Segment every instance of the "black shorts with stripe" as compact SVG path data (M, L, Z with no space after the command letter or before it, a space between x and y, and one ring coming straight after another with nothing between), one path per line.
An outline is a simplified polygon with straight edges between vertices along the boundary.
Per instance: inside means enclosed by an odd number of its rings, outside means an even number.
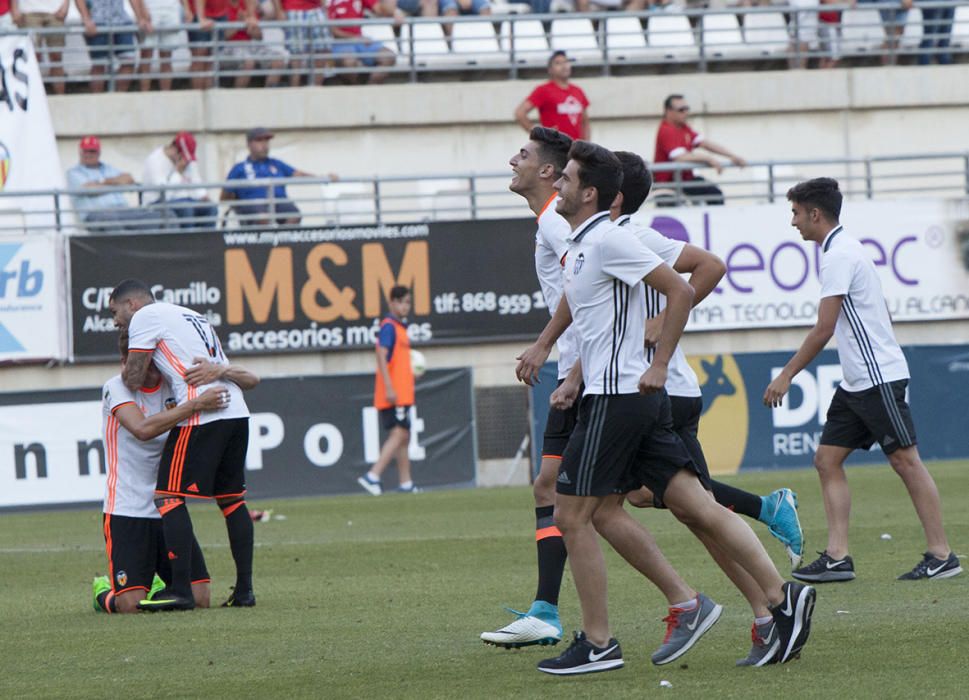
M385 431L390 431L396 427L409 431L411 427L409 413L410 406L396 406L391 408L379 409L379 415L381 424Z
M556 485L557 492L564 495L599 496L626 492L643 484L661 497L670 479L682 468L696 469L692 459L679 437L673 432L668 395L663 392L654 394L592 395L582 397L576 428L565 450Z
M561 458L578 421L579 406L581 402L582 388L580 388L579 397L570 408L562 410L549 406L543 438L542 457L548 457ZM562 384L564 380L558 380L558 387Z
M175 495L189 497L220 497L245 495L245 465L248 446L249 418L219 420L196 426L178 426L171 431L164 447L159 468L156 493L162 495Z
M156 572L166 583L171 581L171 570L163 535L161 519L103 514L103 531L109 568L109 576L115 596L131 590L149 590ZM209 581L209 576L204 557L197 541L193 541L192 564L192 583Z
M914 425L905 396L908 380L903 379L875 386L859 392L850 392L838 387L831 402L819 444L856 449L868 449L877 441L885 454L890 454L899 449L917 444Z
M703 397L692 397L670 396L672 424L673 431L678 435L692 458L697 471L705 488L711 488L712 483L707 462L698 438L699 419L703 411ZM662 509L666 507L661 497L653 493L653 507Z

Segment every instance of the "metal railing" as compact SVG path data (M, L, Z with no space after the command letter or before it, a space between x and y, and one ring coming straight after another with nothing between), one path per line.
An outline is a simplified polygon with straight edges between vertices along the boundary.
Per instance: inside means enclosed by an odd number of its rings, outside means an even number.
M262 21L263 39L233 42L226 37L245 27L243 23L219 23L211 41L189 42L185 30L198 30L198 24L181 24L155 28L180 37L165 49L172 52L170 73L161 71L164 63L146 43L127 46L125 35L137 33L137 25L98 28L98 34L108 37L108 46L97 47L110 56L91 61L82 25L22 30L38 38L62 34L68 42L63 50L42 49L41 62L46 71L61 67L65 75L47 75L49 83L85 84L104 79L110 90L131 80L186 79L202 80L205 86L247 82L255 76L268 85L297 78L311 84L324 79L337 81L360 75L389 74L391 80L415 82L433 75L502 74L516 79L522 71L543 69L551 50L566 50L577 66L607 75L632 68L647 71L676 64L704 72L719 64L786 63L796 66L809 59L836 59L863 62L884 56L889 63L901 58L947 62L969 54L969 2L919 2L902 23L898 40L885 38L893 23L884 24L878 11L898 10L898 2L819 6L809 10L789 5L684 10L670 6L637 13L616 12L500 15L438 18L407 18L398 24L389 19L329 21L320 27L326 35L317 52L290 52L284 31L306 29L305 24L287 21ZM392 53L393 65L346 67L334 49L353 40L330 37L331 27L361 26L365 36L380 42ZM820 39L815 28L818 9L842 12L842 21ZM807 41L791 39L806 31ZM59 62L51 61L51 53L59 54ZM103 71L103 75L92 75L92 68Z
M93 190L42 190L27 192L0 191L0 234L57 231L66 234L140 231L159 232L245 230L251 228L330 227L456 220L519 218L528 214L520 197L508 191L509 171L480 173L452 173L414 177L379 177L347 179L335 182L320 177L214 182L199 185L208 191L210 212L179 216L178 202L166 202L164 193L182 186L139 186L98 188L97 193L122 192L130 205L125 209L73 209L72 197L90 196ZM948 153L875 157L755 161L742 168L725 166L714 182L722 189L727 205L771 203L784 200L787 189L802 180L823 175L837 178L847 199L969 196L969 151ZM665 164L653 166L654 172L673 172L674 182L655 184L646 207L703 204L702 199L691 196L685 174L689 169L711 172L695 165ZM264 197L218 202L220 188L267 188ZM286 201L276 197L273 187L282 184L288 188ZM299 210L293 213L287 202ZM105 213L105 219L91 213Z

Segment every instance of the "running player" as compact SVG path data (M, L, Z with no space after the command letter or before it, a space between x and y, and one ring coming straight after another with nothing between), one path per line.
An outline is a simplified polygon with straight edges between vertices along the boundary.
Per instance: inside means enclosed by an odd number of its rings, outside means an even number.
M401 493L419 493L420 489L415 486L411 474L411 465L408 452L411 434L409 411L415 401L415 386L410 354L410 343L405 320L411 309L412 297L410 290L404 286L397 285L392 288L389 295L390 313L381 323L376 349L377 370L375 380L374 405L379 412L383 428L389 433L378 458L368 472L358 478L357 482L371 495L378 496L383 493L381 475L392 460L396 459L399 482L397 491Z
M155 302L148 286L139 280L123 280L113 291L108 302L116 326L128 330L130 352L122 377L128 389L141 387L152 360L170 383L180 404L212 385L229 392L228 405L219 414L203 413L184 420L170 432L161 457L154 500L162 517L165 540L172 569L170 595L140 602L140 608L159 610L191 609L196 605L191 594L192 541L194 534L185 498L215 498L225 518L231 551L236 567L236 584L224 607L248 607L256 604L252 586L253 526L245 501L245 460L248 444L249 413L237 380L228 376L232 369L207 318L187 308L162 302ZM196 371L198 386L190 385L187 376L197 357L207 359L214 367Z
M544 440L541 469L534 486L539 572L538 588L535 601L527 613L518 613L519 618L503 628L480 635L484 642L507 648L558 643L562 632L557 606L566 554L561 534L552 521L555 499L555 482L565 447L576 423L577 407L573 405L560 410L550 406ZM536 238L536 269L548 307L553 313L562 297L562 261L572 227L555 210L556 193L552 187L567 162L571 139L552 129L536 126L530 134L530 139L510 161L514 174L511 189L525 198L538 218L538 232ZM597 531L610 542L613 548L662 592L671 608L683 610L691 623L674 634L668 633L653 656L656 663L668 663L686 653L719 618L722 608L686 584L665 559L651 534L618 504L618 512L604 507L593 521ZM570 329L558 340L559 354L558 372L561 380L578 359L578 342Z
M816 242L821 248L820 278L821 294L817 322L793 357L767 387L763 399L765 406L780 406L793 378L817 356L834 334L844 377L830 404L814 462L819 475L828 526L827 547L815 561L793 572L796 579L814 582L848 581L855 578L853 561L848 552L848 534L851 497L844 468L845 459L856 449L867 449L877 442L906 487L927 538L927 550L914 568L898 577L903 580L940 579L958 575L962 570L958 557L951 551L943 526L941 502L935 482L919 457L910 409L904 397L910 375L907 362L894 334L885 299L875 267L861 243L844 232L839 222L843 197L836 179L818 178L798 184L786 193L792 207L792 224L806 241Z
M778 661L785 662L797 654L808 639L815 596L812 587L783 582L753 531L735 514L716 503L703 488L706 481L673 430L665 389L667 367L689 315L694 290L628 231L609 222L608 210L620 189L623 168L614 154L595 144L576 142L570 150L569 161L555 187L561 197L556 207L573 228L565 263L565 299L536 343L519 356L518 379L532 384L556 340L575 318L580 340L580 357L586 382L578 422L564 454L556 484L555 522L563 534L583 613L583 630L561 656L539 663L540 671L556 674L588 673L622 667L622 655L618 642L610 636L605 593L605 566L595 533L599 521L623 512L621 497L614 496L632 475L668 504L674 515L712 540L755 579L771 605L779 637ZM642 340L645 336L645 282L667 296L667 315L652 366L646 367Z
M171 387L152 362L148 368L144 385L133 393L124 384L120 375L115 375L104 384L102 392L103 438L106 451L108 475L103 508L103 529L108 559L109 575L95 578L93 585L95 609L111 613L131 613L139 611L137 605L153 587L153 577L164 582L172 580L162 530L160 516L153 500L159 462L167 433L180 422L202 411L218 411L230 398L223 388L211 388L177 406ZM197 607L209 607L209 577L198 542L193 542L192 593ZM128 356L127 333L121 332L119 340L123 368Z

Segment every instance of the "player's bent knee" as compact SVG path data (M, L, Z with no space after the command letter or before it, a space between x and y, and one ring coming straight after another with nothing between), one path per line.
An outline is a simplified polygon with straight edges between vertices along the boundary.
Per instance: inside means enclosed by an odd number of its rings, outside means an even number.
M115 612L122 614L128 614L138 612L137 603L144 598L146 594L143 590L137 590L130 590L115 596L114 602Z
M193 583L192 586L193 597L198 608L210 608L210 582L202 582L200 583Z
M180 496L163 496L159 495L154 498L154 503L159 513L163 517L176 508L185 504L185 499Z

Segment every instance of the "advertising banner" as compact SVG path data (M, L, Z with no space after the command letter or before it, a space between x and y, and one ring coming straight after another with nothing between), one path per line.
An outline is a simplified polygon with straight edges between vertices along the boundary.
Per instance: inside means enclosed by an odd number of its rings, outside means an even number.
M392 226L225 233L73 237L70 249L73 350L78 359L114 356L114 330L107 302L112 288L123 278L140 278L151 286L157 299L187 306L207 315L230 355L253 353L304 352L373 346L389 290L400 283L414 292L409 333L415 343L461 343L532 337L549 319L534 271L534 222L524 219Z
M825 350L803 371L796 376L781 408L766 408L761 401L766 387L792 356L792 352L745 353L687 357L703 388L704 410L700 421L699 436L712 474L731 474L741 470L811 467L830 403L842 376L836 350ZM969 443L966 439L964 397L969 394L969 345L913 346L904 348L911 374L908 392L920 454L926 460L969 458ZM555 386L554 364L544 366L540 384L532 391L533 465L537 468L549 397ZM856 451L849 459L849 464L886 462L877 443L871 451Z
M0 361L40 359L63 357L66 351L64 340L65 323L61 244L55 233L13 237L0 236Z
M252 414L247 462L247 484L251 498L322 495L362 492L355 480L376 460L385 434L380 427L378 414L372 406L373 374L357 375L266 379L245 395ZM102 501L107 477L99 389L0 394L0 508ZM474 484L476 464L471 373L468 368L432 370L418 380L415 405L411 410L411 440L409 449L414 479L423 489ZM385 484L395 488L396 471L391 465Z
M687 330L747 329L813 325L816 316L819 290L820 246L802 240L798 231L790 226L790 205L786 202L773 205L674 209L641 211L634 219L667 235L714 252L726 263L727 272L717 289L694 310ZM969 241L969 200L934 200L845 201L841 217L846 233L864 242L876 266L894 322L969 318L969 259L963 259L964 241Z
M64 178L39 65L30 35L0 35L0 192L20 192L34 190L50 190L64 187ZM54 229L56 224L52 196L15 196L0 198L0 228L8 232L23 231L25 227Z

